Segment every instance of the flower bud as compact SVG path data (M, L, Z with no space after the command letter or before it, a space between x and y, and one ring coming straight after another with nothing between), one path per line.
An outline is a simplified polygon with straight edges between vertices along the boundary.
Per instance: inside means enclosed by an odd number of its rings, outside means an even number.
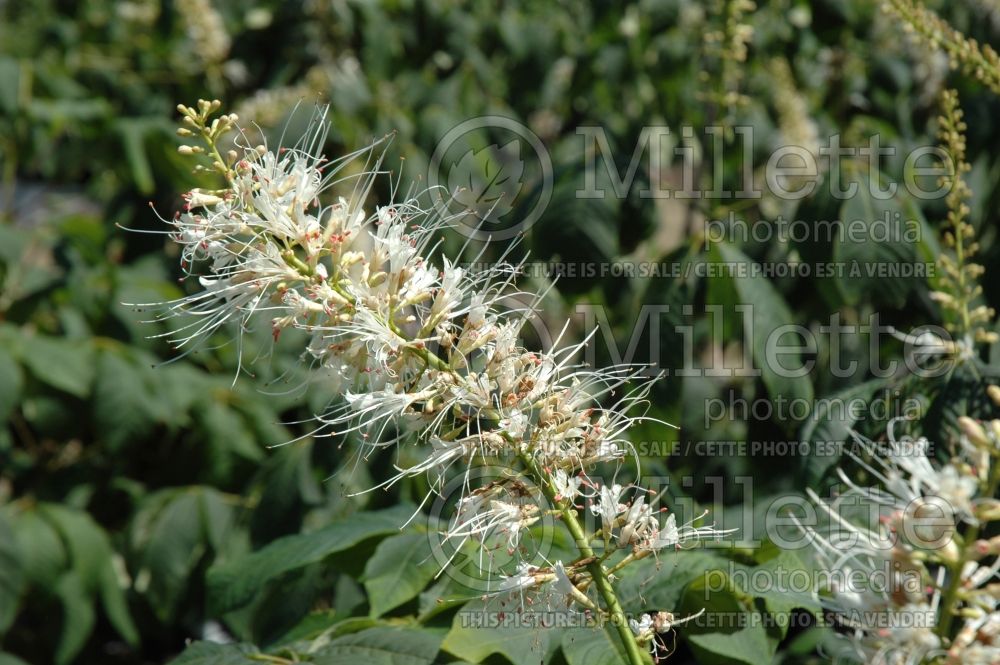
M967 416L962 416L958 418L957 424L964 435L976 446L985 447L990 445L990 440L985 430L980 423Z
M1000 500L994 499L982 499L976 507L975 512L976 517L981 521L986 522L1000 520Z

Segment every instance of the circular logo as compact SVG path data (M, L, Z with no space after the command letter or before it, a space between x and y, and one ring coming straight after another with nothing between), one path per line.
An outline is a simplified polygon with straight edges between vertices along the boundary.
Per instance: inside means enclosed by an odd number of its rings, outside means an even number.
M430 187L446 190L448 194L437 201L441 215L456 219L456 227L463 235L478 240L506 240L526 231L539 219L551 199L553 183L551 157L536 133L510 117L491 115L466 120L447 132L437 144L429 163L427 183Z

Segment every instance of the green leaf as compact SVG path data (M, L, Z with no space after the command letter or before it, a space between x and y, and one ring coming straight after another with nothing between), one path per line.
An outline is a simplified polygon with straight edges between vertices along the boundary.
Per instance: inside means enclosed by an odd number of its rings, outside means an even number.
M658 562L647 558L624 569L616 588L620 602L626 610L645 607L670 608L678 607L686 585L705 576L706 572L726 568L728 561L708 551L696 550L680 550L660 553Z
M180 599L187 591L187 583L192 572L207 551L210 543L216 550L217 540L227 533L232 510L222 499L216 490L210 488L194 487L163 491L148 497L137 514L131 526L132 548L137 554L135 564L140 576L148 575L149 583L145 592L155 613L162 621L167 622L173 617Z
M59 578L52 590L62 605L63 624L56 648L54 659L57 665L65 665L71 662L85 645L95 624L95 615L91 599L80 576L74 571L69 571Z
M32 374L41 382L79 398L86 398L90 392L94 377L93 347L89 342L36 335L24 337L22 360Z
M685 624L677 629L692 648L699 662L708 665L717 664L745 663L752 665L771 662L777 645L776 641L769 638L762 620L748 622L745 626L738 620L742 617L752 618L753 609L743 605L730 589L717 590L716 586L709 586L709 580L703 576L690 583L684 592L680 608L683 615L693 614L704 609L706 614L698 621Z
M121 136L125 155L131 169L133 179L140 193L148 194L154 191L154 181L150 164L145 147L145 139L151 128L156 123L144 118L127 118L117 121L116 126Z
M111 451L119 451L130 441L139 439L148 433L153 423L153 415L149 406L151 401L147 387L140 376L141 369L118 349L105 349L99 353L96 366L96 375L93 398L93 417L98 436L106 442Z
M372 617L377 617L417 596L434 578L440 567L432 553L426 533L405 533L382 540L365 567L364 585L368 594Z
M822 609L816 592L799 590L793 587L790 581L792 571L809 571L800 558L798 551L782 550L777 556L752 569L751 574L762 575L766 574L772 579L785 581L777 584L769 585L763 589L754 589L754 595L764 600L768 610L774 613L789 613L795 609L803 609L817 615Z
M13 532L21 558L24 574L30 583L41 588L50 588L68 566L69 559L63 543L54 527L34 510L14 513L12 521Z
M314 532L284 537L245 557L215 565L208 571L209 606L211 615L221 614L246 605L267 582L287 572L321 561L329 555L346 550L369 538L396 532L412 514L413 509L405 505L382 511L355 514Z
M236 456L255 462L260 461L264 455L263 449L256 441L245 420L224 398L228 393L203 402L196 410L196 419L205 438L206 454L209 458L213 478L227 478L235 463Z
M303 617L299 622L278 638L273 641L274 645L286 646L299 641L308 642L332 631L337 624L344 620L336 610L318 610L310 613Z
M566 631L562 638L562 650L568 665L604 665L610 663L626 662L626 655L617 634L612 634L610 628L575 628Z
M297 531L300 524L304 505L320 503L323 495L313 474L311 459L314 445L311 438L278 448L265 459L261 473L262 496L251 518L251 533L254 541L265 542Z
M131 644L139 644L138 632L128 612L123 589L119 585L113 563L114 552L103 529L87 514L61 505L48 503L40 505L39 511L59 532L68 549L71 570L78 579L82 592L90 599L100 596L106 615L120 635Z
M113 628L131 645L135 646L140 643L140 636L131 616L122 587L113 567L107 566L101 569L99 583L99 593L104 611Z
M867 173L860 174L857 180L858 192L844 201L840 211L841 225L848 225L834 236L833 261L844 266L844 274L836 281L848 304L857 304L865 299L900 307L904 305L909 292L927 276L896 275L880 272L885 269L913 268L918 256L918 242L924 230L920 223L919 211L898 193L893 197L882 200L873 196L872 185L883 187L886 180L883 174L876 172L873 177Z
M442 648L453 655L471 662L480 662L494 654L499 654L516 664L547 662L560 637L554 630L538 628L530 625L520 626L503 625L504 608L495 603L485 603L481 601L474 601L465 605L455 616L451 629L445 638ZM516 612L516 608L508 608L507 617L512 612ZM556 636L556 641L552 642L552 636Z
M48 503L38 505L38 511L41 516L53 525L66 545L69 556L69 566L77 575L85 593L90 596L94 595L98 589L101 569L106 565L110 565L112 550L106 536L103 531L88 514L60 504Z
M846 441L850 435L850 431L856 422L858 411L850 405L856 404L858 400L869 400L874 392L885 386L886 379L873 379L858 385L851 386L817 401L814 409L801 429L800 440L810 443L813 447L809 454L802 457L807 483L812 485L819 481L830 467L837 463L841 455L833 451L839 450L839 444Z
M4 513L0 513L0 635L2 635L12 623L17 613L21 594L26 584L25 572L21 562L21 553L13 531L10 526Z
M689 635L685 636L698 658L698 662L707 665L717 664L726 665L733 663L746 663L750 665L758 665L771 662L775 649L774 644L768 640L767 634L761 626L754 626L732 633L717 632Z
M803 367L798 354L782 351L781 358L767 357L774 354L773 345L794 347L804 343L800 336L788 334L789 339L780 339L775 337L780 326L795 325L795 320L785 301L766 277L755 272L742 277L734 277L732 281L741 304L751 305L752 309L750 320L752 324L751 350L755 365L760 371L769 395L773 398L811 401L813 397L813 387L808 375L798 371ZM714 248L725 263L751 265L751 260L734 247L726 243L718 243ZM769 343L773 348L768 350Z
M20 401L23 388L23 373L18 363L7 349L0 347L0 423L5 423Z
M221 644L210 642L194 642L177 658L171 661L171 665L260 665L262 661L248 657L257 653L255 649L249 645L235 644Z
M312 660L315 665L357 665L361 663L368 665L431 665L435 663L442 639L442 631L427 629L415 629L396 627L377 627L336 638L330 644L313 655Z

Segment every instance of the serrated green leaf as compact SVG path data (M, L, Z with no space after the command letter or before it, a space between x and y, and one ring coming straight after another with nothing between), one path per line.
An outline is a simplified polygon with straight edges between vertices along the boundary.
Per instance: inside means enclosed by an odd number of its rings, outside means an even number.
M382 511L356 514L311 533L288 536L272 542L262 549L242 558L214 565L208 572L208 581L210 614L221 614L246 605L267 582L285 573L322 560L332 554L346 550L369 538L396 532L412 514L412 507L400 506Z
M434 578L440 567L432 553L426 533L405 533L382 540L365 567L364 585L369 597L371 615L377 617L416 597Z

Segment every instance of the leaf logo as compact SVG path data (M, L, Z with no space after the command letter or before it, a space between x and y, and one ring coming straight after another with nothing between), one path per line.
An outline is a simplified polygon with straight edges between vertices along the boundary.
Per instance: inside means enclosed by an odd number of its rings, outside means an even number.
M463 206L480 220L494 224L499 223L501 218L513 209L513 203L523 188L522 178L524 171L524 162L521 156L521 141L513 139L501 147L497 143L478 150L469 149L449 170L447 181L449 190L454 193L456 204Z

